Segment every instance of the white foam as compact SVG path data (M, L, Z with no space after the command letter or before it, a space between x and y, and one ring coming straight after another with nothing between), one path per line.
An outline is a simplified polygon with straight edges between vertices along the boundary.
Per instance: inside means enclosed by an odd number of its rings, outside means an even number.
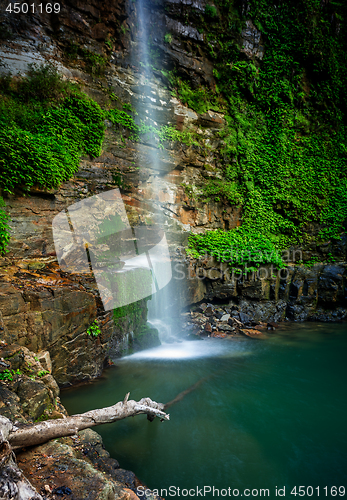
M157 347L138 352L134 354L124 357L119 361L146 360L164 360L193 359L211 357L236 357L250 354L244 350L244 346L234 342L232 346L229 341L218 341L214 339L211 341L207 339L203 341L186 341L167 344L163 344Z

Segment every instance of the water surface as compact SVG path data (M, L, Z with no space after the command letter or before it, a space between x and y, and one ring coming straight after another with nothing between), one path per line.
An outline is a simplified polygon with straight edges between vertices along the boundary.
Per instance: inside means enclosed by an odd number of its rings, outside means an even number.
M162 423L157 419L151 423L143 415L112 424L97 427L109 452L119 461L122 468L133 470L140 479L152 489L175 487L175 498L187 497L184 491L177 495L178 489L211 486L220 489L238 489L240 496L249 493L244 489L269 489L270 497L275 498L276 487L286 487L285 498L295 498L290 492L294 486L320 487L319 498L326 497L326 485L329 499L331 486L347 486L346 378L347 324L285 324L265 341L242 338L238 340L210 339L165 345L117 360L115 367L105 372L102 378L92 384L62 392L62 401L71 414L113 404L122 399L129 390L131 399L137 400L147 396L156 401L165 403L171 401L181 392L200 381L196 388L169 409L171 421ZM318 498L318 490L314 489L312 497ZM204 498L213 498L212 493L207 493Z

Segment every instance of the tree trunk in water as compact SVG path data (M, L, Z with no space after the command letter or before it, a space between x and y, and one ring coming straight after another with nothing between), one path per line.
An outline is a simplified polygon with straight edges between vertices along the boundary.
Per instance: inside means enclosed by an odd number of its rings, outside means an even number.
M78 431L98 425L106 423L111 423L132 416L140 414L147 414L151 421L156 415L162 420L169 420L169 415L162 411L164 409L164 405L153 401L149 398L144 398L137 402L133 400L128 401L129 392L123 402L119 402L112 406L89 411L85 413L71 416L66 418L46 421L19 428L13 426L8 435L8 440L12 448L16 448L41 444L51 439L77 434Z
M169 420L169 415L163 411L164 405L153 401L149 398L144 398L137 402L129 399L129 392L123 402L119 402L112 406L94 410L60 419L49 420L35 424L31 424L18 428L8 419L0 416L0 500L42 500L42 498L30 484L16 465L12 449L37 445L56 438L74 435L81 430L105 423L109 423L140 414L147 414L147 418L152 421L156 416L163 420Z

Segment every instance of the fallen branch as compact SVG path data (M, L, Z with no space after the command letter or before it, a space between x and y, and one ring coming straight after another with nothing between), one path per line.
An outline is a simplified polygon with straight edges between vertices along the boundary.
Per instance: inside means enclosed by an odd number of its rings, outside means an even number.
M81 430L105 423L110 423L140 414L147 414L148 420L153 420L156 416L163 420L169 420L169 415L163 411L164 405L153 401L149 398L144 398L137 402L129 399L129 392L122 401L112 406L94 410L64 418L44 421L39 423L26 425L19 428L7 418L0 416L0 499L13 500L42 500L42 496L38 494L21 472L16 463L13 449L41 444L52 439L74 435Z
M199 387L200 385L211 377L211 375L204 377L194 384L187 389L178 394L174 399L164 405L163 405L165 410L169 407L178 402L182 400L185 396Z
M10 423L10 429L7 424L7 433L4 429L3 435L13 449L23 447L41 444L51 439L69 436L76 434L81 430L105 423L111 423L122 419L140 414L147 414L151 421L157 416L162 420L169 420L169 415L163 411L164 405L153 401L149 398L143 398L138 402L128 399L130 393L128 393L123 402L119 402L112 406L94 410L60 419L50 420L18 428L14 424ZM6 439L4 432L8 434Z

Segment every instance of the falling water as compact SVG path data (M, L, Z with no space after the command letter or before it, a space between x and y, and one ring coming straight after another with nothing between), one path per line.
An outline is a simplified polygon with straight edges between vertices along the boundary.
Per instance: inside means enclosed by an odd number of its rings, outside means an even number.
M158 129L164 123L160 123L162 110L157 89L153 82L155 81L150 62L149 47L149 31L148 33L150 11L145 7L145 0L137 0L137 18L138 22L137 47L134 54L134 66L140 70L140 84L144 95L142 101L136 101L136 109L140 120L151 129ZM150 165L151 175L149 180L150 186L151 201L155 223L166 233L172 221L171 215L161 196L164 182L163 176L172 169L165 150L159 149L157 139L149 133L148 144L138 144L139 158L145 158L146 165ZM177 283L172 280L168 285L154 293L147 304L148 310L148 322L157 329L162 342L172 342L180 330L177 324L178 312L177 307L173 303L173 297L177 296ZM167 267L161 271L168 274L172 271ZM144 167L140 164L140 170Z

